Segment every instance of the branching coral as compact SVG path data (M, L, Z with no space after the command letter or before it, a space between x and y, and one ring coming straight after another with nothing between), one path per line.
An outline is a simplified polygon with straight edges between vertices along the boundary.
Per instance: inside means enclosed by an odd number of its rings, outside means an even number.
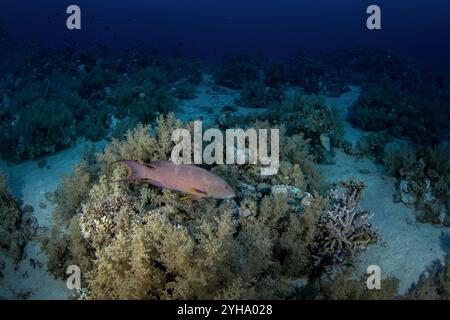
M352 180L342 184L343 190L333 190L331 194L332 200L332 208L319 217L318 224L319 232L316 237L316 241L312 249L315 254L316 259L314 263L316 267L326 267L338 264L347 264L352 262L358 252L365 249L367 245L378 240L378 235L375 229L369 222L371 216L370 212L361 209L359 205L364 187L363 183Z

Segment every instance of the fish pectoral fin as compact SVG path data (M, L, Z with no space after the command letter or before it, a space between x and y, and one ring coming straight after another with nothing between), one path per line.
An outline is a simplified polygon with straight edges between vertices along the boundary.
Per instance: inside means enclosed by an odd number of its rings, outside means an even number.
M204 196L209 194L208 193L202 190L192 187L191 190L193 194Z
M203 197L200 195L192 194L190 194L186 196L180 198L180 200L185 201L194 201L198 200Z

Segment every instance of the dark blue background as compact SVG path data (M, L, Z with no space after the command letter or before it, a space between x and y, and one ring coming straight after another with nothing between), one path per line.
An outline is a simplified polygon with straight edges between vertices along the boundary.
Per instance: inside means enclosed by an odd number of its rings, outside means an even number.
M300 52L313 53L361 45L379 46L432 63L449 66L447 59L450 54L450 2L442 0L375 0L371 1L359 0L199 0L132 0L116 1L74 0L70 1L60 0L19 0L9 1L1 0L1 15L0 22L12 38L32 44L55 47L68 45L83 46L106 44L117 48L126 47L136 48L141 46L206 58L216 58L242 52L280 57L290 56ZM65 28L66 8L70 3L80 5L82 12L82 31L69 31ZM382 31L368 31L366 27L366 7L371 4L378 4L382 10Z

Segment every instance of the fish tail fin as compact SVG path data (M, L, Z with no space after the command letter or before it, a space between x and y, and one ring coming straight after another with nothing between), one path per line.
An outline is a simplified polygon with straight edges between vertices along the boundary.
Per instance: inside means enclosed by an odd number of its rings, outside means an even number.
M126 177L122 179L115 181L116 182L124 182L138 180L148 180L149 176L148 171L151 166L147 166L139 163L139 162L131 160L119 160L114 162L115 165L115 163L119 163L123 164L127 167L128 171L128 173Z

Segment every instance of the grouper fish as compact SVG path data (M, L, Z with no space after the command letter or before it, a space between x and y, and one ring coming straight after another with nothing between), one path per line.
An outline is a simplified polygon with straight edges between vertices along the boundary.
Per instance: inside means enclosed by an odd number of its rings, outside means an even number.
M235 197L235 193L231 186L220 177L206 170L192 165L174 164L173 162L160 160L151 162L148 164L142 164L136 161L130 160L120 160L116 163L121 163L127 166L128 170L128 175L124 179L118 180L123 182L139 180L147 182L154 186L178 191L189 195L185 199L193 200L197 200L201 198L226 199Z

